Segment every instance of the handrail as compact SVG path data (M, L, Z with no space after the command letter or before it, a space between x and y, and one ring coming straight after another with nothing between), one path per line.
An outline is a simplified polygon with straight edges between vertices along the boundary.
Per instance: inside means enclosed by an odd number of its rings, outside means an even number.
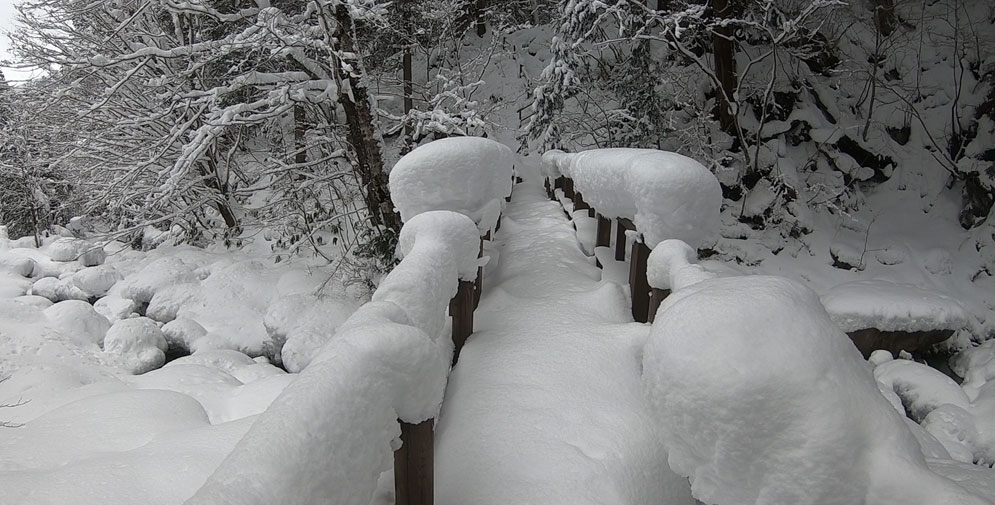
M270 405L196 494L187 501L188 505L235 503L241 505L310 503L320 499L342 504L366 505L371 501L379 474L389 468L393 442L400 432L404 447L394 465L402 484L417 483L401 489L409 503L431 503L431 427L441 405L455 345L448 339L440 338L449 304L472 304L472 297L460 296L477 276L479 239L477 226L469 217L449 211L431 211L414 216L402 228L397 249L403 260L383 281L371 299L344 322L307 368ZM429 455L413 453L412 446L424 448L427 430ZM467 311L456 310L452 317L458 318ZM463 324L454 320L453 328Z

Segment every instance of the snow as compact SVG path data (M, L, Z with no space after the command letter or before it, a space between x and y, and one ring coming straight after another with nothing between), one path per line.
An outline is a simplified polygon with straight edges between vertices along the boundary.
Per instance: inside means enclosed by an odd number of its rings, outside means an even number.
M303 371L277 398L188 504L211 503L315 503L332 500L345 504L368 504L377 486L378 476L392 466L393 443L399 434L398 419L415 424L436 416L441 404L452 353L452 340L441 336L446 308L456 293L459 278L471 278L476 273L479 239L477 226L469 217L449 211L428 211L412 217L402 229L397 250L403 261L384 278L371 300L345 321ZM278 329L282 324L277 313L271 321Z
M701 266L697 264L697 252L684 242L676 239L667 239L657 244L651 252L647 260L647 281L651 287L659 289L677 290L714 277L715 274L707 271Z
M102 343L105 352L118 355L126 362L125 367L134 374L141 374L160 367L164 364L167 344L162 332L153 320L145 317L117 320L107 331Z
M393 202L405 223L418 214L433 210L449 210L469 216L477 225L479 236L494 228L505 202L504 198L511 193L515 157L509 148L495 141L478 137L450 137L431 142L418 147L400 159L391 170L389 177L389 185Z
M690 477L695 497L708 503L807 504L946 504L988 502L929 470L916 439L906 426L903 419L879 392L871 372L847 337L832 322L815 293L790 279L763 276L710 279L670 295L659 310L643 355L644 383L670 454L669 464L677 473Z
M43 311L49 326L69 337L82 345L91 344L99 346L103 345L104 337L111 325L108 320L95 311L91 305L85 302L77 300L66 300L54 304Z
M526 182L518 186L493 243L501 261L486 264L483 295L475 315L474 334L470 336L451 375L436 430L435 475L436 502L441 505L531 503L610 503L638 505L693 505L686 480L670 472L655 421L642 395L638 357L649 327L633 323L623 287L601 279L601 273L579 247L574 230L557 203L547 201L532 165L521 170Z
M639 232L643 233L647 245L651 247L666 239L680 239L697 248L714 244L719 223L719 211L722 198L720 186L715 176L697 161L676 153L646 149L610 148L591 150L568 154L556 151L544 156L544 170L548 177L559 173L574 180L575 190L582 193L584 200L602 215L611 218L621 217L631 219Z
M905 331L956 330L965 327L968 322L968 315L960 303L945 294L920 288L913 285L896 283L880 280L862 280L841 284L832 288L822 295L822 301L833 320L842 329L847 332L868 328L876 328L883 331Z

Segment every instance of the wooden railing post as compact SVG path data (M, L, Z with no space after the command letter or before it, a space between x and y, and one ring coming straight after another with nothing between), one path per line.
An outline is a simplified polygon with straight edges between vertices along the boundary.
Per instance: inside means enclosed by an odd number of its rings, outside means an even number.
M616 218L617 225L616 234L616 240L615 259L618 261L625 261L626 243L626 231L629 230L635 231L635 227L631 220L623 218Z
M574 187L574 181L569 178L564 178L564 182L563 187L565 197L570 200L573 200L575 192Z
M656 314L663 300L670 294L671 290L667 289L652 288L650 294L648 322L654 322Z
M474 282L473 307L474 311L478 307L482 292L482 286L483 266L478 266L476 278ZM481 238L478 253L478 258L483 258L483 245L485 240L490 240L491 236L491 232L489 231ZM471 326L471 333L472 331L472 324Z
M647 260L650 253L650 248L643 243L641 239L633 242L630 266L629 280L632 303L632 314L635 321L640 322L648 322L649 318L650 288L647 278Z
M611 231L612 223L610 219L605 217L600 214L596 214L597 222L596 242L595 247L610 247L611 237Z
M394 454L395 505L432 505L434 501L434 434L433 429L434 419L430 419L418 424L400 423L402 445Z
M473 325L475 290L475 281L459 281L457 293L450 303L449 309L452 320L452 337L454 345L453 364L457 362L461 350L467 339L473 333Z

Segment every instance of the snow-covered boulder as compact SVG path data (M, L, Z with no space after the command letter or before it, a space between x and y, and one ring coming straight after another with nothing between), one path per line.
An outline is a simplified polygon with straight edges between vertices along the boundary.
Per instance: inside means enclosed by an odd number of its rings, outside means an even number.
M120 274L111 266L105 265L84 268L72 274L72 284L91 297L105 295L115 283L121 279Z
M983 504L988 502L929 470L918 443L901 416L880 393L868 365L828 315L814 292L793 281L777 277L745 276L707 280L671 294L659 311L644 350L644 384L669 452L669 464L677 473L690 477L694 496L707 503L747 503L760 505L943 504Z
M0 271L0 298L6 299L19 297L28 293L31 289L33 284L30 279L27 279L18 275Z
M79 300L66 300L54 304L43 310L50 325L77 342L89 343L101 346L104 341L105 335L111 326L108 320L94 310L90 304Z
M337 329L356 309L354 305L343 299L306 294L297 294L278 299L269 306L263 322L275 348L273 353L266 353L277 356L289 372L298 372L303 370L320 349L331 339Z
M196 342L205 337L208 333L206 329L194 320L181 317L173 320L163 325L161 329L168 343L169 347L174 348L184 349L189 352L196 349Z
M148 264L135 274L126 276L124 280L118 282L109 293L133 300L140 304L147 304L158 291L167 287L179 284L196 282L200 280L195 273L195 268L174 256L166 256Z
M5 272L23 277L30 277L34 268L34 260L29 257L0 251L0 272Z
M141 374L162 366L165 361L165 352L168 347L162 332L153 320L143 317L116 321L106 333L104 340L104 352L120 357L124 367L135 374Z
M93 306L96 311L113 323L118 320L128 318L137 313L139 306L135 301L117 296L104 296L96 301Z
M511 193L514 159L514 155L509 148L495 141L478 137L452 137L434 141L420 146L401 158L392 169L389 175L391 198L403 221L407 222L420 213L435 210L448 210L466 215L476 222L480 236L494 228L505 203L504 198Z
M53 261L64 262L75 261L79 255L85 243L76 239L63 237L57 239L46 247L46 251Z
M571 154L556 152L544 158L544 170L548 173L559 173L572 179L576 190L582 193L584 200L602 215L611 218L619 217L631 219L650 248L667 239L679 239L696 248L714 243L719 227L719 214L722 198L719 182L712 173L697 161L676 153L647 149L611 148L595 149Z
M90 295L72 283L71 278L66 278L44 277L34 282L30 290L30 294L47 298L54 302L58 302L66 300L71 300L88 301Z

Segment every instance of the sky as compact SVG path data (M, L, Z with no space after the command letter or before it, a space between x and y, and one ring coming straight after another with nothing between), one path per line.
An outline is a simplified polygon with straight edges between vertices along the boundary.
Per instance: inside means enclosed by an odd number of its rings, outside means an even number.
M8 51L9 43L5 32L11 31L14 25L15 11L13 5L14 0L0 0L0 60L9 58L10 55ZM14 81L26 79L30 74L27 72L20 71L0 66L5 76L8 81Z

